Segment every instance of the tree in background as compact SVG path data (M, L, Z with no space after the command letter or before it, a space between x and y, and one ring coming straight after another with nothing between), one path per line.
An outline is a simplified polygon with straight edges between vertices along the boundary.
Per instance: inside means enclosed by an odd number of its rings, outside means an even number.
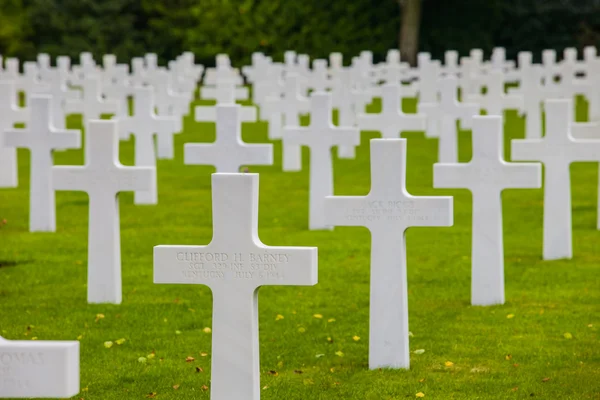
M399 33L399 47L403 60L409 62L412 67L416 65L418 49L419 49L419 36L421 17L421 0L398 0L400 7L401 25Z

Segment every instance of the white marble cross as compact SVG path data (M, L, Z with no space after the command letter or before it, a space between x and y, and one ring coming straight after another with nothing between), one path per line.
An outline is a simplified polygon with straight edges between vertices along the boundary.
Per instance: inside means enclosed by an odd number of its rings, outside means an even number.
M0 398L70 398L80 392L80 348L79 341L12 341L0 337Z
M100 119L102 114L118 114L119 110L119 106L116 101L103 99L101 93L101 81L98 75L88 75L83 80L83 95L81 100L68 99L65 105L65 110L67 114L74 113L78 113L82 114L82 120L84 124L91 119Z
M466 188L472 192L472 270L471 305L482 305L503 304L505 299L504 282L504 266L502 208L501 192L506 188L541 188L541 163L508 163L504 161L503 138L503 122L501 116L475 116L473 120L473 156L469 163L434 164L434 188Z
M327 60L323 59L314 59L313 62L313 68L311 72L310 78L309 85L313 91L318 92L325 91L330 88L331 84L329 77L327 65Z
M468 94L465 101L478 104L481 109L485 109L488 115L498 115L503 116L506 109L516 109L523 112L523 97L517 94L504 94L504 73L500 70L495 69L482 76L480 80L481 84L487 88L486 94Z
M218 87L219 89L219 95L216 106L196 106L194 110L195 114L195 121L202 122L217 122L217 106L220 105L235 105L235 98L234 94L235 88L232 82L220 82ZM255 106L240 106L240 122L257 122L257 110Z
M264 105L261 110L261 117L267 120L268 124L268 136L270 140L275 140L282 139L282 132L284 109L284 105L280 95L275 94L275 95L266 96L264 100Z
M449 197L411 196L406 189L406 139L373 139L371 143L371 190L367 196L328 196L325 201L325 220L328 225L341 226L365 226L371 231L370 323L369 336L369 368L409 368L409 344L407 274L405 232L407 228L414 226L451 226L453 222L453 199Z
M247 87L240 86L236 86L233 81L222 80L218 80L214 86L202 86L200 90L200 95L202 99L216 100L217 104L227 104L232 102L231 97L233 93L233 100L247 100L249 97L249 92Z
M202 246L155 246L154 251L154 282L172 284L204 284L211 288L213 300L211 390L211 400L230 400L235 399L260 400L260 391L258 305L258 290L261 285L299 285L308 286L317 284L317 248L303 247L272 247L261 243L258 233L258 174L212 174L213 237L209 245Z
M54 190L77 191L87 192L89 199L88 260L88 303L107 303L120 304L122 300L119 207L118 193L124 191L148 191L156 186L156 169L152 167L127 167L119 164L119 143L117 131L117 120L92 120L87 125L85 149L85 166L56 166L52 168Z
M272 144L248 144L242 141L241 133L240 106L236 104L216 105L216 141L210 144L186 143L184 147L184 163L190 165L214 165L217 172L232 173L239 172L240 167L244 165L273 165L273 151Z
M32 95L30 99L30 121L26 129L4 131L4 145L24 148L28 148L31 152L30 163L30 221L29 226L30 232L52 232L56 231L55 202L55 195L52 185L52 172L53 160L52 153L54 149L81 148L81 136L79 130L68 130L56 129L51 122L51 96L45 95Z
M358 92L353 87L351 77L351 73L348 69L342 68L336 71L336 76L332 83L332 106L338 110L338 126L345 127L352 127L356 126L356 120L357 110L360 101ZM356 156L356 146L338 146L338 157L348 159L354 159Z
M546 129L546 134L543 138L512 140L512 156L513 160L530 161L541 161L544 165L544 196L543 259L548 260L567 258L572 258L571 188L570 177L570 163L575 162L587 161L596 162L600 161L600 140L588 140L574 138L571 134L572 104L570 100L561 99L545 101Z
M438 162L445 163L454 163L458 162L458 152L457 121L459 121L462 127L467 129L471 127L472 117L478 114L478 105L469 103L460 103L456 100L458 82L456 77L452 76L446 76L440 80L440 101L438 111L438 121L431 119L430 123L439 123ZM428 117L432 118L435 114L430 113Z
M401 97L402 86L398 84L387 84L382 87L382 110L380 113L368 114L359 114L357 118L357 124L360 129L364 131L377 131L381 132L383 138L398 138L403 131L424 131L426 128L426 116L421 114L406 114L401 111Z
M325 221L324 198L333 194L333 167L331 157L331 148L335 146L357 146L360 142L360 137L358 129L350 127L336 127L331 123L332 110L330 93L322 92L313 92L310 97L311 107L311 119L309 127L297 127L285 126L284 131L284 144L289 143L300 146L304 145L310 147L310 177L309 200L309 230L332 229Z
M172 77L166 70L156 70L151 77L151 83L155 91L155 104L158 116L175 116L177 121L176 131L182 131L182 118L189 113L189 105L192 100L192 96L187 93L176 92L173 87L172 82Z
M300 94L300 90L299 75L293 74L288 74L285 79L283 97L284 119L284 127L299 127L300 122L299 120L300 114L304 114L309 112L310 104L307 98ZM290 142L283 141L282 154L282 167L283 171L299 171L302 167L302 160L301 147Z
M30 112L29 108L22 108L17 106L17 93L15 85L13 81L0 81L0 188L18 187L18 174L17 151L15 147L5 145L3 138L4 130L13 129L15 123L27 123L29 120Z

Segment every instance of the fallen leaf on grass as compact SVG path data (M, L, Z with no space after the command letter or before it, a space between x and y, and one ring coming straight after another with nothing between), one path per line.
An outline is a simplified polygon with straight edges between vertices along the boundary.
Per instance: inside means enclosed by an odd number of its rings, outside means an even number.
M518 387L515 387L511 389L511 391L516 392L518 389Z
M320 358L326 355L324 354L316 354L315 358L316 356L316 358Z
M206 391L210 388L208 386L204 385L200 388L204 391Z
M446 367L450 367L454 366L454 363L450 361L446 361L445 364Z
M183 333L179 330L176 330L175 333L176 335L180 335Z
M319 314L314 314L313 317L317 319L322 319L323 317L323 315Z
M138 360L138 362L143 364L147 362L147 359L144 357L139 357Z
M301 370L294 370L294 373L297 374L301 374L304 372Z
M269 373L268 374L273 376L277 376L279 375L277 371L271 370L267 372Z
M173 386L174 391L175 390L178 390L180 386L181 385L177 384Z
M105 315L103 314L97 314L96 317L95 322L97 322L101 319L104 319L105 317Z
M508 319L514 318L514 314L509 314L505 317Z
M353 336L353 340L355 341L359 341L360 339L360 337L358 336Z
M199 367L196 367L195 369L197 373L203 372L203 368Z
M148 354L147 357L149 359L153 359L155 357L155 353L150 353L152 354Z
M416 396L417 398L421 398L425 397L425 394L423 392L418 392L417 394L416 392Z
M278 314L275 319L277 321L284 319L284 316L280 314Z
M413 352L415 354L423 354L425 351L425 349L418 349Z
M421 378L423 379L419 379L419 383L423 383L425 380L425 378Z
M547 382L552 378L546 377L542 379L542 382Z
M331 318L326 321L330 323L337 321L335 319L335 318Z
M506 361L507 360L511 360L512 358L512 356L513 355L509 354L505 356Z
M572 339L573 337L573 335L571 333L567 332L565 333L563 334L565 335L563 335L565 339Z
M150 393L145 397L148 398L156 398L157 394L156 392L152 392Z
M333 343L333 339L331 337L327 337L327 341L330 343Z
M204 357L208 356L208 353L204 352L202 352L201 351L200 356Z
M121 344L125 343L126 339L124 338L120 338L122 339L118 339L114 342L118 345L123 345Z
M207 334L212 332L211 328L207 327L206 326L203 330L204 333L208 333Z
M104 342L104 347L107 348L111 348L113 346L113 342L111 341L108 341Z
M186 357L185 361L189 363L190 362L192 362L196 359L193 357L190 356Z
M339 351L335 352L336 355L340 357L343 357L344 355L344 353L342 351Z
M307 330L303 327L299 327L301 328L298 328L298 332L301 333L305 333L306 331Z

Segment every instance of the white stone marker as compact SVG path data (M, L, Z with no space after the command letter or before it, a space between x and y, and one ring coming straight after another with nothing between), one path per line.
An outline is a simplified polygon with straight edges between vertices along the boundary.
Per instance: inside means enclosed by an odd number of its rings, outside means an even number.
M176 116L159 116L155 113L154 92L152 87L137 87L133 89L134 97L134 115L125 117L120 120L119 127L121 138L128 138L130 133L135 133L137 142L140 134L146 136L156 134L157 138L157 155L158 159L173 159L174 153L173 135L177 132L177 128L181 127ZM136 161L138 148L136 144ZM147 142L142 144L148 144Z
M99 119L102 114L118 114L119 110L118 102L111 100L104 100L101 95L101 79L96 75L85 76L82 83L83 85L83 95L81 100L68 99L65 104L65 110L67 114L72 113L78 113L82 114L82 120L84 124L93 119Z
M485 109L488 115L498 115L503 116L506 109L516 109L522 112L524 107L523 104L523 96L516 94L504 94L504 73L500 70L495 69L480 78L480 83L487 88L486 94L470 94L466 96L466 101L478 104L481 109Z
M264 101L264 105L261 110L261 118L268 120L268 136L270 140L277 140L282 139L282 130L284 110L284 105L281 96L277 94L274 95L266 96Z
M212 174L213 239L208 246L154 246L154 283L204 284L211 288L213 299L211 400L260 400L260 386L258 324L258 287L266 285L315 285L317 281L317 248L305 247L272 247L261 243L258 233L258 174Z
M121 139L127 139L131 133L135 136L135 165L139 167L156 167L156 157L154 137L156 133L160 158L173 158L174 151L173 146L173 136L178 125L175 117L158 117L154 111L154 104L153 89L149 87L137 87L133 90L135 94L134 103L134 115L120 118L118 126ZM156 179L148 190L134 192L134 204L146 204L153 205L158 203L158 193Z
M406 114L401 111L401 94L402 86L398 84L387 84L382 87L382 110L380 113L368 114L359 114L357 118L357 125L362 130L381 132L383 138L398 138L401 132L408 131L424 131L426 127L426 116L419 114Z
M232 82L221 82L219 88L220 92L217 101L217 105L235 105L234 86ZM199 122L217 122L217 106L198 106L194 108L195 120ZM257 110L255 106L240 106L240 122L257 122Z
M328 196L325 201L325 218L328 225L343 226L365 226L371 231L371 248L369 368L409 368L409 338L405 230L413 226L449 226L453 224L452 197L430 197L412 196L406 190L406 139L372 139L371 144L371 190L367 196Z
M216 141L210 144L186 143L184 147L184 163L190 165L214 165L217 172L232 173L239 172L239 168L244 165L273 165L273 151L272 144L248 144L242 141L241 132L240 112L241 106L234 104L216 106Z
M207 99L216 100L217 104L223 104L230 103L230 97L232 95L228 92L232 91L235 100L247 100L249 97L249 91L247 87L240 86L236 86L233 81L228 81L218 80L214 86L202 86L200 91L201 99Z
M600 139L600 124L597 122L585 122L581 123L571 123L571 133L574 139L589 139L596 140ZM597 218L597 229L600 230L600 175L599 173L598 195Z
M295 74L289 74L285 77L283 98L284 118L284 127L299 127L300 123L299 118L300 114L309 113L310 104L307 98L300 94L300 76ZM290 142L283 141L282 152L282 171L299 171L302 167L302 160L301 147Z
M452 76L446 76L440 80L440 87L439 122L438 162L445 163L454 163L458 162L458 147L457 128L456 124L459 120L461 127L469 129L472 123L472 117L478 114L478 105L469 103L459 103L456 99L458 82L456 77ZM432 119L432 113L428 116ZM435 121L430 121L430 123L435 123Z
M332 106L338 110L338 126L343 127L352 127L356 126L356 117L359 99L357 92L353 88L351 77L351 72L347 69L341 68L336 71L336 76L332 83ZM353 159L356 157L356 146L338 146L338 158Z
M360 142L360 137L358 129L349 127L336 127L331 122L332 109L330 93L320 92L313 92L310 98L311 104L311 119L309 127L293 127L285 126L284 131L284 144L290 142L299 146L303 145L310 147L310 175L309 198L309 230L332 229L331 225L325 224L324 198L333 194L333 167L331 157L331 148L335 146L357 146Z
M34 94L30 98L31 117L27 129L9 130L4 131L4 145L29 149L31 153L30 164L30 220L29 226L30 232L52 232L56 231L55 198L52 186L52 178L51 169L53 165L52 151L56 149L81 148L81 138L79 130L71 130L55 129L51 121L51 96Z
M120 304L122 299L119 206L118 193L124 191L147 191L156 185L156 169L152 167L127 167L120 164L118 147L117 120L93 120L88 123L85 151L86 164L82 166L56 166L52 169L54 190L87 191L89 198L88 259L88 303L107 303Z
M15 147L4 145L3 132L9 129L13 129L15 123L28 122L30 113L28 108L22 108L17 106L17 94L15 85L13 81L0 81L0 188L9 188L18 186L18 174L17 151Z
M503 138L503 122L501 116L475 116L473 120L473 157L469 163L434 164L434 188L466 188L472 192L472 267L471 304L484 306L504 303L504 268L502 206L501 192L506 188L541 188L541 164L533 163L508 163L504 161Z
M544 199L543 260L551 260L572 257L571 189L570 176L570 163L575 162L600 160L600 140L593 140L577 139L572 136L570 128L572 117L572 101L563 99L559 100L549 100L545 102L546 128L546 135L539 139L524 139L512 141L512 160L531 161L541 161L544 165L545 170L544 179Z
M80 369L79 365L80 359L79 350L80 346L78 341L11 341L0 337L0 398L70 398L80 392Z

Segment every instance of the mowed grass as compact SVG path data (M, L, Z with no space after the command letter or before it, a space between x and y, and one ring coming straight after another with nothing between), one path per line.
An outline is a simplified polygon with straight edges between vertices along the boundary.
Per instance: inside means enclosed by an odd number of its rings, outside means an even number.
M598 337L600 323L600 233L596 229L598 163L583 163L572 165L572 190L574 259L548 262L541 261L543 190L507 190L503 193L506 305L490 307L470 307L471 195L467 190L433 190L431 168L437 157L437 142L418 132L408 134L408 190L414 195L454 195L454 227L408 229L407 234L410 343L412 353L410 370L368 370L370 234L366 228L348 227L327 231L308 231L308 149L303 150L303 172L282 173L280 143L275 143L275 165L268 167L249 166L249 171L260 173L259 235L266 245L319 246L319 283L313 287L262 287L259 293L261 394L263 399L412 399L420 392L430 399L600 399L600 355ZM57 233L28 233L29 152L19 149L19 189L0 189L0 219L6 218L7 224L0 228L0 329L2 337L18 340L81 340L81 393L74 398L90 400L143 399L209 399L212 336L203 329L211 326L212 305L210 289L199 285L154 285L152 247L161 244L208 244L212 236L210 178L213 167L183 165L183 143L214 140L215 125L197 123L187 116L182 134L176 136L176 159L158 161L159 205L134 207L131 193L120 194L123 293L123 305L88 305L86 299L88 196L82 192L57 193ZM363 132L355 161L334 158L335 195L365 195L370 189L369 140L380 136L375 132ZM243 125L243 139L249 142L267 142L267 123ZM509 139L523 137L524 120L508 112L505 126L507 154ZM55 153L56 164L82 164L84 154L80 150ZM459 133L461 162L471 157L470 132ZM124 141L120 148L122 163L132 165L133 141ZM123 338L127 341L107 349L103 343ZM70 127L80 127L79 118L69 118ZM405 110L415 109L415 101L404 101ZM232 370L231 385L237 384Z

